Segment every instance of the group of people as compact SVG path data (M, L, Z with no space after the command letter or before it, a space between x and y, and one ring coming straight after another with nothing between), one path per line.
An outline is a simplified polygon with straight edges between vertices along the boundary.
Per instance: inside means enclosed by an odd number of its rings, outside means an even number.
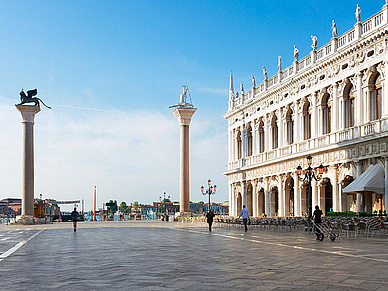
M238 218L240 219L242 217L244 228L246 233L248 230L248 226L249 212L245 205L244 204L241 210ZM320 210L318 205L315 205L315 210L311 218L313 221L314 219L315 224L321 224L322 222L321 218L323 213L322 210ZM206 214L207 222L209 225L209 231L212 231L212 226L213 222L214 214L210 209L208 213ZM318 239L320 231L319 228L316 228L316 232L317 238Z

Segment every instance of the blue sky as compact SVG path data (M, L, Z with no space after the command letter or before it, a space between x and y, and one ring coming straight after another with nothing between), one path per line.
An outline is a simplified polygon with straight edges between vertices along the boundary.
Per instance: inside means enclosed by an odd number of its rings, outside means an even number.
M378 12L386 1L381 0L365 1L162 1L0 1L0 121L3 125L0 130L0 198L20 197L21 161L21 131L20 116L13 106L17 101L20 89L38 88L39 96L54 109L48 112L44 107L37 117L35 129L36 147L35 191L48 198L63 199L85 198L87 210L92 207L93 186L98 185L99 205L111 197L119 201L148 203L156 200L165 191L176 201L179 197L179 126L168 105L177 103L181 86L188 83L193 103L198 109L191 126L191 200L204 200L198 188L210 178L219 186L219 193L214 197L217 202L227 200L227 179L222 175L227 163L227 125L222 115L227 111L229 73L233 69L236 90L241 80L249 90L251 73L255 75L257 82L262 80L262 66L267 67L269 77L276 72L277 56L281 54L284 68L292 63L294 44L299 48L301 58L309 54L312 34L317 35L319 48L329 42L331 37L331 20L336 19L339 35L354 26L356 3L360 4L362 21Z

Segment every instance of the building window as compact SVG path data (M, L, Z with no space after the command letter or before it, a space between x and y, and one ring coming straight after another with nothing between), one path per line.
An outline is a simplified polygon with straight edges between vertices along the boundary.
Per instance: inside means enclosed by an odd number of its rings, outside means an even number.
M311 138L311 109L309 101L305 102L303 109L303 118L304 140L307 140Z
M331 106L329 103L329 99L330 95L326 93L323 97L322 100L322 118L323 134L329 134L331 131Z
M272 149L274 149L278 148L278 130L277 119L276 114L272 119L271 125L272 133Z
M294 140L294 116L291 109L288 109L287 113L286 114L287 135L287 140L288 144L293 144Z
M241 135L241 131L239 131L237 135L236 142L237 140L237 155L238 159L241 159L242 157L242 144Z
M264 126L264 122L262 120L259 122L258 131L258 141L259 153L263 153L265 149L265 137Z
M382 114L382 87L381 78L379 73L377 73L374 81L372 85L372 89L370 93L371 116L371 120L376 120L381 118Z
M247 156L251 156L252 154L252 129L249 125L249 128L247 130Z
M356 93L354 87L350 83L350 86L345 90L344 99L344 114L342 118L344 118L344 126L345 128L349 128L354 126L354 115L355 95Z

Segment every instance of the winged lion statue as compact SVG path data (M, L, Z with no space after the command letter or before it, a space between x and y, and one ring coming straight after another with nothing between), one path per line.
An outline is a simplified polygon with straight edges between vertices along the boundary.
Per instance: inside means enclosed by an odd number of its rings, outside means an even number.
M26 103L35 103L35 106L40 106L39 100L43 105L49 109L51 109L51 107L47 106L41 99L37 97L32 97L35 96L36 96L38 92L37 89L29 90L28 89L27 94L25 93L23 89L21 89L20 96L21 102L17 105L22 105Z

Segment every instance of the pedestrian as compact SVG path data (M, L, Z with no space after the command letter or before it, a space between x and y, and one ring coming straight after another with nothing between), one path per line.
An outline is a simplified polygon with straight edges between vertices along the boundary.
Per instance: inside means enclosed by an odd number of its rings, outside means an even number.
M316 205L315 208L315 210L313 214L312 218L317 225L318 225L319 227L322 222L321 217L323 213L322 214L322 210L320 210L318 205ZM316 234L317 238L318 241L321 232L319 228L317 226L316 230Z
M77 223L79 214L77 211L76 207L74 207L74 211L72 211L71 215L73 223L74 232L76 232L77 227Z
M215 215L214 214L211 210L210 208L209 211L206 215L207 221L207 222L209 225L209 229L210 233L212 231L212 227L213 219Z
M245 228L245 232L247 232L248 228L247 225L249 216L249 212L247 208L246 209L246 205L243 205L243 207L240 213L239 218L242 217L243 219L243 223Z

